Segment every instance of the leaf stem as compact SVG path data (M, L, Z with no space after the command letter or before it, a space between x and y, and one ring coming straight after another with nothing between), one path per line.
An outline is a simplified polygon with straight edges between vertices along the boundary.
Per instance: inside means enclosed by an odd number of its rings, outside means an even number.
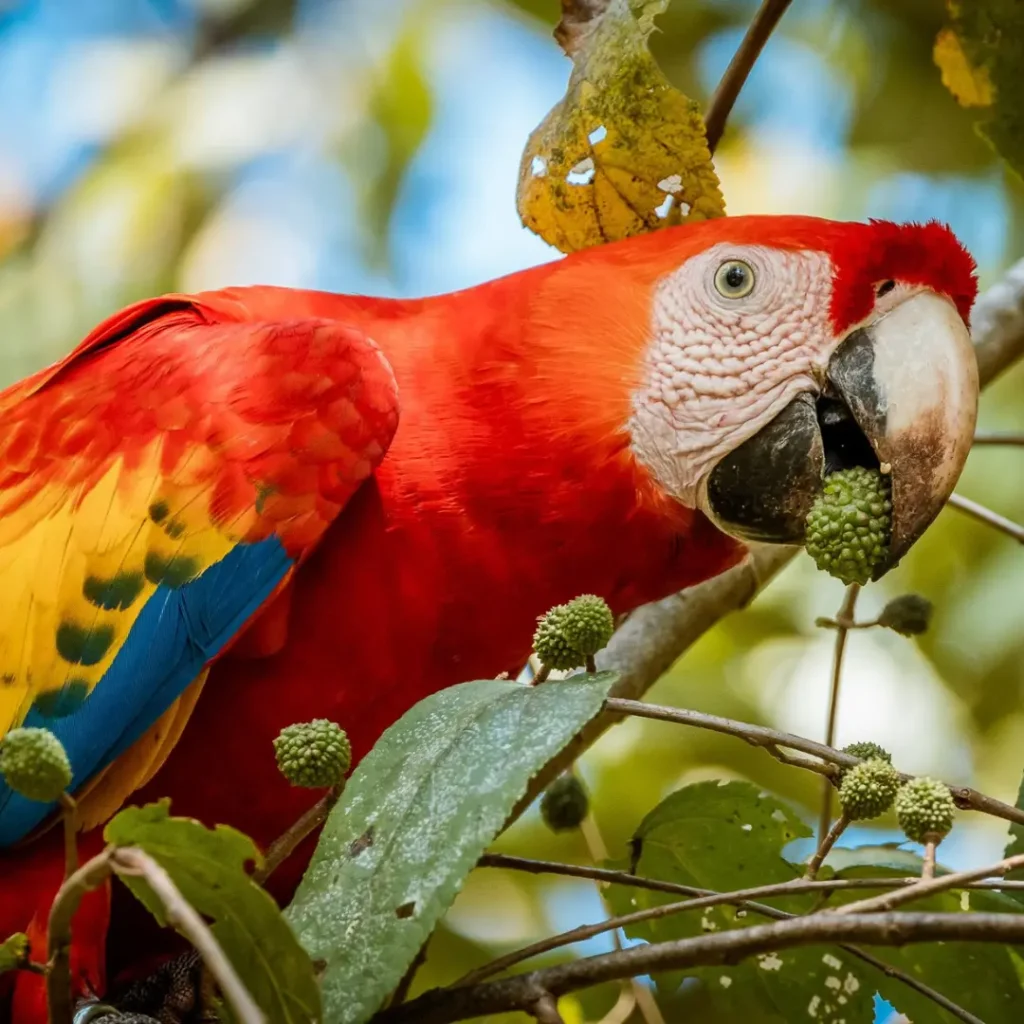
M929 839L925 844L925 849L922 867L922 880L931 880L935 878L937 843L935 840Z
M708 107L705 117L706 132L709 150L713 154L722 136L728 118L739 94L766 42L792 0L763 0L735 54L720 82Z
M278 867L289 857L305 838L323 823L340 796L344 788L344 779L341 784L327 792L311 807L284 833L273 842L267 850L262 866L253 873L253 880L262 886Z
M847 586L841 606L835 618L836 632L825 739L825 743L830 747L834 746L838 714L842 670L849 630L854 621L855 606L860 589L858 584L854 583ZM827 779L822 784L821 808L819 816L818 830L819 842L824 843L832 816L832 804L833 786L831 780Z

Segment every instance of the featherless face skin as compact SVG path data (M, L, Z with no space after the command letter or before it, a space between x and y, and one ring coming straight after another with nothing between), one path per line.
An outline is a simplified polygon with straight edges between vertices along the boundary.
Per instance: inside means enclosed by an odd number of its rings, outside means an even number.
M744 218L730 240L710 245L655 282L652 294L652 338L645 353L641 387L635 389L629 427L634 453L666 492L686 507L702 509L724 532L741 539L793 544L803 541L805 518L828 472L856 466L880 469L891 478L894 512L890 550L878 576L892 567L933 520L953 489L969 452L977 413L978 379L966 318L975 293L972 260L949 231L937 225L829 225L792 218L784 246L745 241L750 225L773 219Z

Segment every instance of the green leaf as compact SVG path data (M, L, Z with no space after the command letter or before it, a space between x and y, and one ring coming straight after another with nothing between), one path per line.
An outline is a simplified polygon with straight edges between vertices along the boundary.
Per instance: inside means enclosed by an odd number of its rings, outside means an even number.
M192 819L170 817L167 800L156 804L125 808L107 824L104 835L111 845L139 847L152 857L166 870L185 899L200 913L212 919L212 932L254 999L272 1022L305 1024L321 1019L320 997L311 962L269 894L252 881L245 867L261 858L250 838L224 825L211 830ZM167 924L162 904L141 879L122 879L163 926Z
M688 786L670 795L642 821L634 837L635 870L642 875L722 891L787 881L802 873L782 857L784 845L811 832L789 807L746 782L719 783L712 781ZM870 1024L873 1019L873 984L866 969L845 952L826 946L811 946L771 953L734 965L700 969L658 978L659 986L675 989L684 976L701 980L710 1020L742 1019L748 1024L788 1024L800 1020ZM727 906L704 911L684 912L627 928L630 937L659 942L765 922L763 918ZM618 914L671 902L679 897L612 886L609 896ZM793 913L805 913L813 908L813 896L765 900L770 904Z
M0 946L0 975L19 969L27 962L29 954L29 940L25 934L19 932L8 937Z
M942 73L942 80L962 106L979 108L983 114L978 126L981 133L1019 175L1024 175L1024 76L1020 73L1024 63L1024 5L1015 0L947 0L951 26L939 32L934 49L934 58Z
M669 0L613 0L594 18L589 4L569 4L556 34L574 64L566 94L529 138L521 161L517 200L522 223L565 253L675 224L724 215L724 203L707 144L705 127L698 105L671 85L648 50L647 40Z
M914 943L901 948L873 947L871 953L938 991L989 1024L1013 1024L1024 1019L1024 993L1009 946L984 943ZM914 902L908 909L921 912L1021 912L1020 904L1005 894L980 890L968 892L948 892ZM886 1000L917 1024L954 1024L955 1018L909 987L878 972L870 971L871 982ZM901 877L920 875L921 859L904 851L909 864L863 863L837 870L838 878ZM837 905L876 895L884 890L859 889L840 892L832 897L831 903Z
M616 677L604 673L530 687L495 679L461 684L426 698L389 729L356 769L327 822L308 872L286 914L311 957L327 962L321 981L326 1016L334 1024L366 1021L396 986L483 851L501 829L531 779L599 710Z

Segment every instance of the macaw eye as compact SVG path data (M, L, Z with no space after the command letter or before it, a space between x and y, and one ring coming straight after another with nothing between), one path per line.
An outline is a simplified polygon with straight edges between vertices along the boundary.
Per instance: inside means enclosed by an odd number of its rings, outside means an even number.
M724 297L732 299L744 298L751 293L754 287L755 277L753 268L746 262L739 260L730 260L723 263L716 272L714 280L716 290Z

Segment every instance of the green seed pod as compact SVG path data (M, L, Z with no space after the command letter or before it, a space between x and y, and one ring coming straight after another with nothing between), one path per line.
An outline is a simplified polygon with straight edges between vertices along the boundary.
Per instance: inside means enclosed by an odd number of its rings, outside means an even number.
M879 759L892 764L892 755L880 745L870 741L863 741L850 744L842 748L843 752L859 758L864 761L869 760ZM841 769L841 774L845 774L850 769Z
M895 800L895 807L899 823L907 838L915 842L924 843L930 840L938 842L948 834L953 825L955 814L955 803L947 786L940 781L929 778L917 778L909 781L900 788Z
M604 600L596 595L586 594L578 597L567 604L561 627L562 633L569 646L580 655L592 656L605 647L611 638L615 627L614 618L610 609Z
M879 624L905 636L919 635L927 632L934 607L930 601L918 594L906 594L895 598L886 604L878 618Z
M877 817L890 808L896 795L899 784L899 775L890 763L881 759L865 760L845 772L839 787L839 801L844 813L852 820L865 820Z
M848 584L869 582L876 568L884 559L891 529L891 484L889 478L878 471L858 466L830 474L806 518L806 549L820 569Z
M570 644L564 632L565 623L569 615L569 605L556 605L538 620L538 627L534 635L533 644L537 656L546 668L563 671L580 667L585 663L585 657Z
M0 772L11 789L32 800L49 803L58 799L70 786L72 779L71 765L60 740L48 729L30 727L13 729L0 742Z
M560 776L550 784L544 793L541 802L541 814L546 825L555 832L572 830L578 828L585 818L588 812L589 803L587 794L581 782L575 774L569 772Z
M351 745L345 732L337 724L325 719L316 719L310 722L291 725L282 730L273 742L278 768L287 780L293 785L305 788L328 788L336 786L343 780L351 765Z

